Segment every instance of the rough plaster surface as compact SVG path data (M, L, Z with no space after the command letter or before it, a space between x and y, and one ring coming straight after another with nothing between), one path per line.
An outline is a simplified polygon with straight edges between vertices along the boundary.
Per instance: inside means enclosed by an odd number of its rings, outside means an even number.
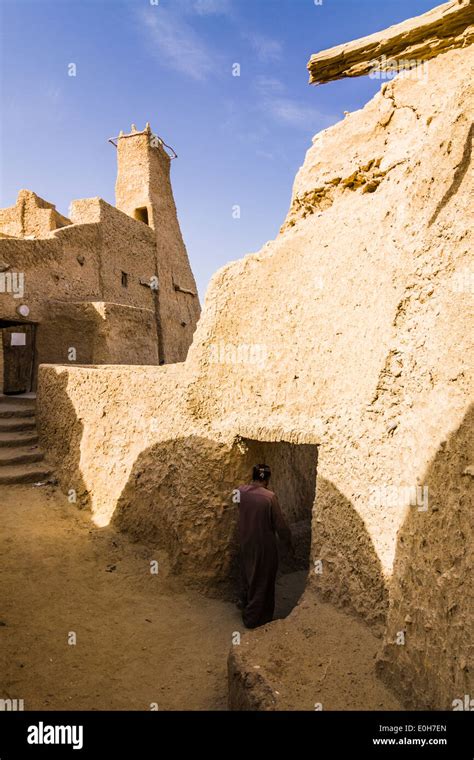
M44 200L31 191L27 190L20 190L15 205L4 209L0 209L0 232L7 237L26 238L40 238L46 236L54 230L70 224L70 220L60 214L56 209L54 205Z
M458 428L442 442L425 475L425 481L429 489L429 516L415 509L410 512L399 534L391 590L390 606L383 650L378 665L379 674L405 701L408 707L418 709L452 709L452 702L472 693L474 661L473 654L473 625L474 593L472 580L474 571L473 463L474 459L473 411L471 407ZM397 641L399 631L404 632L405 644L401 647Z
M433 58L426 81L401 76L385 85L366 107L316 136L295 181L291 208L280 235L260 251L225 267L214 276L186 363L167 368L42 368L39 411L42 444L57 461L63 487L77 487L99 521L115 520L137 537L166 542L175 568L188 578L222 586L231 565L232 510L228 494L247 466L244 439L319 444L316 497L313 509L312 561L322 561L323 573L310 573L305 599L315 595L362 618L383 641L379 672L407 704L446 708L462 689L473 690L468 634L474 623L465 588L465 574L472 551L472 526L467 509L466 463L472 438L463 432L472 391L469 354L472 339L465 316L473 298L466 279L472 242L466 221L472 218L472 177L468 174L472 141L472 46ZM373 501L377 488L429 486L429 509L421 512L404 496L393 506ZM254 343L265 347L261 363L215 361L215 346ZM315 627L311 603L298 614L296 626ZM406 647L393 646L394 632L407 627ZM256 283L265 281L265 299Z
M141 541L153 541L169 550L173 569L203 587L227 585L236 553L231 551L236 515L231 490L248 474L248 463L245 459L245 447L234 435L222 434L194 421L185 412L182 395L185 365L179 364L160 368L142 367L137 374L131 367L76 368L44 366L40 374L38 419L42 438L57 466L63 489L76 491L78 503L90 506L96 525L107 525L112 519L116 525ZM66 454L62 443L68 441ZM91 425L92 416L97 422Z

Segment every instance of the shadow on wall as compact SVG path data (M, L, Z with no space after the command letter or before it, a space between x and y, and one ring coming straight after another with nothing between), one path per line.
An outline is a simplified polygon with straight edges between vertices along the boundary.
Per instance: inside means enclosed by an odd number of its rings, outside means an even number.
M279 442L245 441L239 436L223 441L197 435L189 435L158 442L141 451L134 462L120 496L109 505L112 514L111 525L136 540L154 545L168 552L172 572L201 590L229 598L235 597L238 580L238 541L236 533L238 508L232 492L241 484L250 481L252 466L259 461L268 461L274 470L274 484L283 508L296 536L296 566L281 568L287 572L308 568L310 541L310 519L315 487L317 447ZM80 417L68 394L68 373L45 368L40 377L38 421L41 439L55 467L63 492L76 491L78 507L92 507L89 487L92 493L95 485L82 478L81 446L84 430ZM105 447L97 456L108 456ZM50 411L53 398L54 414Z
M360 614L377 628L383 625L387 604L387 595L380 563L363 522L350 502L330 482L318 479L316 499L317 445L236 438L222 443L196 434L155 443L139 454L115 507L112 525L135 540L153 544L169 553L171 572L180 575L185 582L207 592L228 598L235 597L238 579L237 508L231 494L239 484L250 481L252 464L265 460L273 469L272 486L277 494L295 537L296 563L282 556L281 569L284 574L300 570L306 574L310 565L311 515L313 511L313 561L323 560L323 573L317 575L311 562L310 590L318 590L324 598ZM61 374L40 372L41 394L44 399L55 397L56 412L48 417L48 404L39 408L44 409L47 438L56 448L49 448L64 492L76 489L78 506L89 506L88 490L81 475L81 442L83 427L67 394L68 373ZM295 604L301 590L300 585L288 605ZM59 446L61 441L68 441L67 450Z
M53 398L56 409L54 416L49 414L48 403L41 403L37 405L37 420L40 445L48 452L47 457L54 466L62 491L69 495L73 490L75 501L70 503L82 509L90 506L90 499L87 487L81 475L81 442L83 434L83 426L77 416L76 410L69 398L67 389L68 381L68 371L62 374L53 376L53 383L50 388L49 379L52 375L48 373L39 373L39 384L38 393L40 398L48 400ZM60 415L57 410L58 404L61 411Z
M292 526L296 541L296 557L292 562L283 556L282 570L288 572L300 569L308 570L309 561L311 513L315 492L317 449L316 445L297 445L284 442L266 442L237 438L226 444L198 436L189 436L158 443L140 454L118 501L112 522L115 527L126 532L136 540L150 542L168 551L173 572L182 576L186 582L209 592L222 594L230 599L236 595L238 580L238 539L236 533L238 508L231 495L240 483L250 482L252 465L265 461L273 470L272 486L279 497L282 508Z
M388 592L380 560L364 522L351 502L330 481L319 477L317 483L317 496L313 513L312 538L312 564L309 576L309 590L317 592L324 601L328 601L343 609L361 616L372 626L375 635L382 636L384 629L388 604Z
M391 586L391 601L383 652L378 664L378 671L384 682L397 692L408 708L427 709L453 709L453 700L474 696L474 663L472 659L472 633L474 629L474 594L473 589L474 523L472 499L472 481L474 470L473 434L474 406L471 406L458 429L441 444L425 475L422 485L428 486L428 508L425 512L411 506L399 534Z
M242 455L237 447L224 444L200 436L189 436L161 442L141 452L132 469L129 479L118 500L112 523L118 530L127 532L133 539L152 543L168 552L173 573L183 575L188 583L209 591L219 589L226 597L234 594L237 575L236 558L237 547L235 534L237 511L231 493L243 477L244 471Z

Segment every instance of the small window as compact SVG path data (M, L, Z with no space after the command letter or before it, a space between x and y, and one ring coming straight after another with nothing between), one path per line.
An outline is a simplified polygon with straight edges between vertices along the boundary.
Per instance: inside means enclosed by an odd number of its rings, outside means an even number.
M140 221L148 225L149 224L148 211L147 207L142 207L135 209L135 213L134 215L136 220Z
M127 273L122 271L121 274L121 281L122 287L127 288L128 286L128 275Z

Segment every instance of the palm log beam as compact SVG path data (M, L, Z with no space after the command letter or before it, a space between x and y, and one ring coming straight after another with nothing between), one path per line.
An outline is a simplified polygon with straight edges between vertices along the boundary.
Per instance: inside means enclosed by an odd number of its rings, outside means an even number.
M323 51L311 56L307 66L310 73L309 84L320 84L347 77L365 76L374 70L382 71L401 59L405 61L426 61L442 52L469 44L474 40L474 0L451 0L422 15L415 17L376 33Z

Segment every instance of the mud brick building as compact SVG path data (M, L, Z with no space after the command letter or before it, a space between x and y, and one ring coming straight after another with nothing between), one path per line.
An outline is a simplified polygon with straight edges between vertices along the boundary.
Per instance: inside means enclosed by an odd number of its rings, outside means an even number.
M113 141L117 148L118 166L115 208L99 198L76 200L70 206L70 219L58 213L53 205L27 190L21 190L14 206L0 210L0 332L3 348L0 352L0 391L15 393L35 390L39 364L161 364L184 361L200 314L199 299L180 229L170 181L170 154L148 125L143 131L132 130Z

